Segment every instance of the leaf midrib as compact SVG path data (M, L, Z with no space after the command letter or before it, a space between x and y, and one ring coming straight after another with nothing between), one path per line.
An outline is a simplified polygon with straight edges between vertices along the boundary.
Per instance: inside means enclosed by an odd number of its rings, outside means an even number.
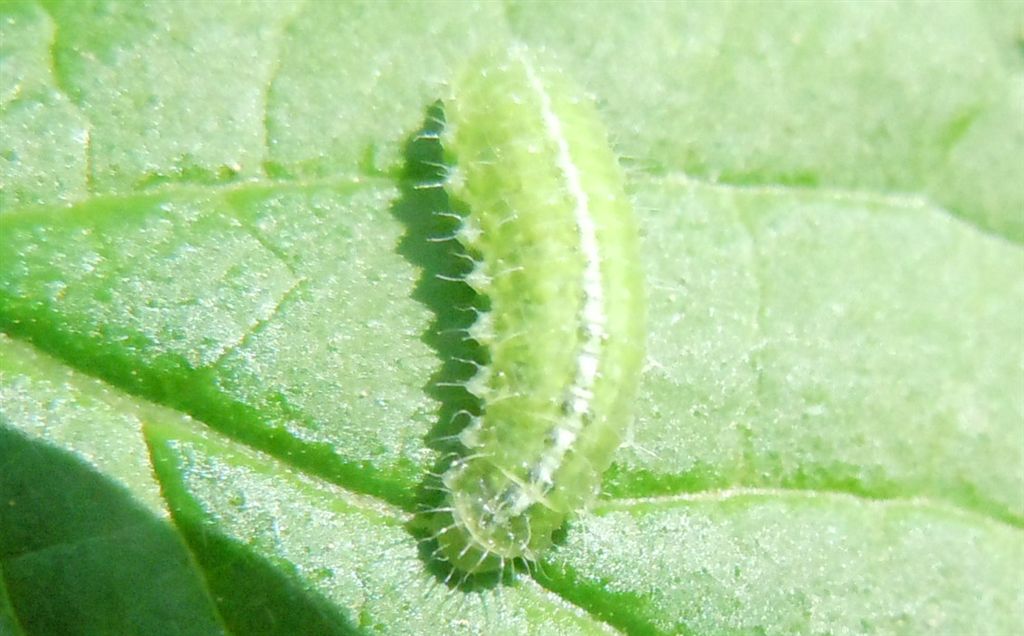
M929 511L951 513L981 522L1024 531L1024 524L1001 518L988 512L959 505L955 503L921 495L903 495L884 497L876 497L844 490L799 488L730 486L726 487L689 491L645 497L620 497L600 500L594 510L624 508L641 505L670 504L691 501L720 501L741 496L774 497L804 496L808 498L840 498L844 501L855 502L872 502L906 506ZM57 354L60 361L83 375L97 379L109 385L141 402L187 416L199 424L207 426L218 433L257 452L264 453L309 478L329 483L376 502L395 519L403 519L410 513L394 503L366 491L357 484L325 480L322 476L309 471L307 467L295 462L295 458L287 453L274 453L272 448L259 448L238 439L228 432L213 426L189 413L138 394L92 373L88 365L79 365L56 352L46 351L50 355ZM37 344L14 336L9 336L38 350Z

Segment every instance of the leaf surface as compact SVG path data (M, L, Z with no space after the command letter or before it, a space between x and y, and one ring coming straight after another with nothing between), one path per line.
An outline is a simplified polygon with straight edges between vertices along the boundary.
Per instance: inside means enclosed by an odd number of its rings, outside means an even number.
M1012 633L1024 620L1024 269L1023 70L1019 4L609 5L599 12L552 4L211 3L183 10L170 3L16 2L0 4L0 327L0 418L0 630L32 634L142 631L146 633L494 633ZM649 352L631 438L606 476L603 502L570 524L560 545L534 572L452 586L412 515L446 446L439 443L459 405L449 389L465 290L436 281L456 259L431 239L444 232L441 195L415 186L435 175L439 148L416 132L434 126L432 106L470 52L518 40L543 53L593 93L630 174L629 187L640 219L650 307Z

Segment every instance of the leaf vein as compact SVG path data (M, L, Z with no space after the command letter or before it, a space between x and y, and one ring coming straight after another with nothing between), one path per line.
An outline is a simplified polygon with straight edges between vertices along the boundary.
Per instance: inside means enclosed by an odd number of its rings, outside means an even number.
M843 501L860 505L900 506L953 515L1017 531L1024 531L1024 525L1007 519L1001 519L989 514L930 497L917 495L911 496L873 497L845 491L802 488L753 487L732 487L728 488L634 498L619 498L603 500L595 506L594 511L627 509L645 506L671 505L690 503L722 503L743 498L772 499L784 500L791 499Z
M679 171L650 173L636 179L651 182L663 182L705 187L743 193L788 196L804 194L808 196L824 197L837 201L881 206L911 210L928 210L942 215L969 228L975 232L1018 248L1024 248L1024 239L1015 238L986 227L973 220L972 215L942 205L929 195L922 192L880 192L871 190L820 185L809 186L755 181L731 180L712 180L695 177Z
M290 30L292 26L305 12L309 6L307 0L302 0L293 13L281 21L277 32L274 38L275 42L274 47L276 51L275 61L267 77L264 93L262 125L263 141L263 151L264 157L262 169L265 176L270 177L268 166L272 161L271 156L271 148L273 144L272 124L270 114L274 91L274 86L281 73L283 65L282 52Z
M94 165L93 136L94 124L86 111L74 96L74 92L71 88L65 74L62 70L57 51L60 47L61 28L56 18L46 3L37 1L36 4L47 18L51 27L51 36L49 46L49 64L53 79L54 88L74 107L76 113L85 124L84 147L85 165L84 169L85 187L87 193L94 194Z

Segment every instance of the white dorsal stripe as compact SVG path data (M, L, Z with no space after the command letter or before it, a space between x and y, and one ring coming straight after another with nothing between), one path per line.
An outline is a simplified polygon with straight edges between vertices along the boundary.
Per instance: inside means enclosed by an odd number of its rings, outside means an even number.
M528 83L539 99L543 126L556 146L556 166L563 176L573 207L573 214L584 264L582 279L583 301L579 316L579 331L582 341L573 384L567 389L568 416L556 426L552 434L554 442L551 448L540 460L533 474L539 482L548 486L552 483L554 473L562 463L583 427L585 418L590 414L595 385L598 377L607 320L601 265L601 256L595 221L591 213L589 197L584 188L579 170L573 161L568 143L561 122L552 105L551 98L528 58L521 51L518 55L524 67Z

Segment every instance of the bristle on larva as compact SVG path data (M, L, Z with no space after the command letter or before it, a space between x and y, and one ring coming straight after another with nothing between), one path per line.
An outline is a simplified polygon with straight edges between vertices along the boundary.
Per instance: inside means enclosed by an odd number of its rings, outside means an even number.
M644 300L638 261L637 232L622 175L594 106L558 74L540 68L525 47L485 54L469 64L444 103L447 123L441 139L449 169L446 188L463 224L453 235L477 261L460 279L488 300L489 308L467 332L487 350L488 360L464 386L481 401L482 414L472 419L459 438L467 451L442 476L447 501L436 517L436 537L445 558L464 574L498 569L515 559L535 560L552 544L552 535L570 515L588 506L598 494L601 478L626 427L643 356Z

